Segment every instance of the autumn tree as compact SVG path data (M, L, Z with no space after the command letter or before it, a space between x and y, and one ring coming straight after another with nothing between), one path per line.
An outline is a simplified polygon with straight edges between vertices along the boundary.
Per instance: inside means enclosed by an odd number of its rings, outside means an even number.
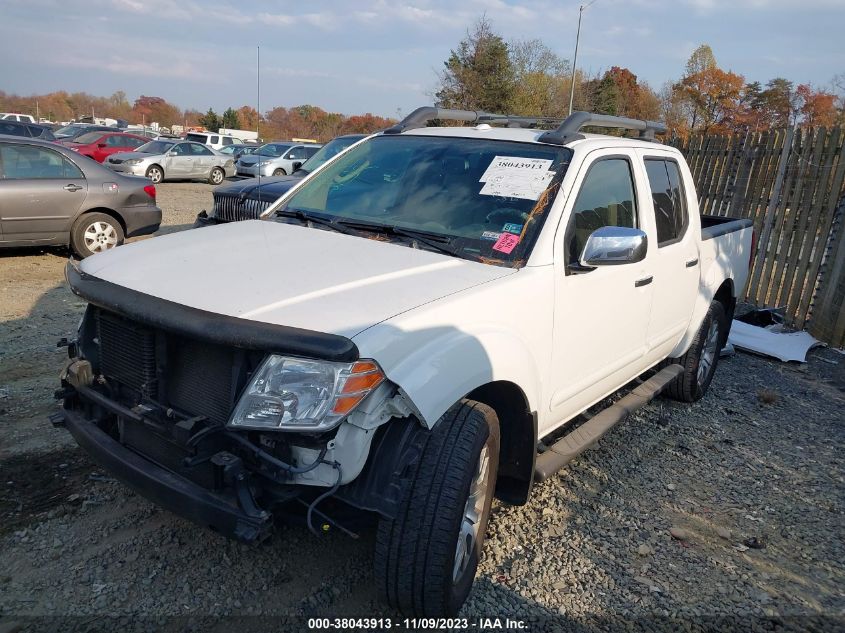
M673 88L678 104L686 111L689 130L693 131L716 132L729 130L734 123L740 111L740 99L744 85L744 78L740 75L719 68L709 46L701 45L688 60L685 75Z
M182 121L181 112L176 106L169 103L163 98L155 96L145 96L143 95L136 99L132 111L132 117L135 122L148 124L154 122L164 125L170 125Z
M642 119L655 119L660 117L660 100L657 94L645 83L639 83L636 76L629 69L615 66L604 73L602 77L591 81L590 85L593 96L593 107L595 111L600 113Z
M785 127L794 123L798 110L798 98L793 87L793 83L784 78L775 78L766 83L766 89L761 92L760 96L761 106L765 111L773 127Z
M510 105L514 91L514 69L509 54L508 46L501 36L493 32L492 26L485 16L477 21L472 32L468 31L466 36L452 52L444 65L445 69L440 75L440 86L435 96L437 104L442 107L457 108L495 112L505 112Z
M259 113L251 106L244 105L237 110L237 113L242 129L255 130L259 121Z
M800 84L796 89L796 95L801 115L804 123L811 126L831 126L836 124L840 114L836 106L836 95L822 90L815 91L809 84Z

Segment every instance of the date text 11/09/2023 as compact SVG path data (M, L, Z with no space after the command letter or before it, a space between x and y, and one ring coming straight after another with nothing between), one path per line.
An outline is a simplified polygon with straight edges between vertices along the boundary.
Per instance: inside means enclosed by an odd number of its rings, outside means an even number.
M528 630L525 620L498 617L460 618L380 618L309 618L307 624L309 630L319 631L338 630L386 630L395 629L400 631L439 630L480 630L485 631Z

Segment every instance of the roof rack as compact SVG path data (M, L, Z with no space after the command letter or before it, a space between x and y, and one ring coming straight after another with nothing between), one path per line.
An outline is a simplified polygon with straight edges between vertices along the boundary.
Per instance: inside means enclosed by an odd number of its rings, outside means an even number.
M541 142L560 145L574 140L586 138L580 132L583 127L591 126L633 130L640 132L639 139L655 141L655 134L666 133L667 129L665 125L659 122L591 113L580 111L574 112L564 120L545 117L531 117L497 114L480 111L461 110L424 106L416 109L397 124L385 130L384 134L399 134L406 131L423 127L430 121L439 119L479 123L487 123L505 125L512 127L529 128L544 125L558 125L556 129L545 132L537 139Z
M425 127L428 122L434 120L446 120L461 121L473 123L485 123L505 125L509 127L528 128L543 125L558 125L562 122L560 118L531 117L497 114L487 112L441 108L430 106L424 106L416 109L395 125L385 130L384 134L398 134L413 129Z
M584 127L591 126L633 130L640 132L639 139L655 141L655 134L662 134L667 132L666 126L659 122L598 114L581 111L576 111L566 118L556 130L547 132L539 137L537 141L555 144L563 144L573 140L586 138L579 132Z

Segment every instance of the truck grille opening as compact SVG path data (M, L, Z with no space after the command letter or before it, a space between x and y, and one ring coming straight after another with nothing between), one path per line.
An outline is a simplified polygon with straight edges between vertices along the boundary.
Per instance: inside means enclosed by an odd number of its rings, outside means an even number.
M97 371L125 397L127 389L138 395L134 402L122 402L129 405L148 399L191 416L203 416L216 423L226 423L240 388L249 374L261 361L264 353L244 351L187 338L145 326L101 309L95 309L94 314L99 345L99 362Z
M222 221L239 221L259 218L261 213L270 206L270 202L249 198L242 199L240 194L228 194L214 192L214 197L213 216Z
M155 340L154 332L115 315L97 310L97 332L100 348L100 370L102 374L148 397L156 397L158 389L156 373Z

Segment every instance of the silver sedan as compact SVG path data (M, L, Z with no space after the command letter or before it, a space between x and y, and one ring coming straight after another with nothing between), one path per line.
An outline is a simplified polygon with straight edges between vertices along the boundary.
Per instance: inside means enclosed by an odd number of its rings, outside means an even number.
M155 140L142 145L134 152L117 153L108 157L104 164L115 172L146 176L155 184L167 180L205 180L214 185L220 184L227 177L233 176L235 171L233 159L199 143L187 141Z

